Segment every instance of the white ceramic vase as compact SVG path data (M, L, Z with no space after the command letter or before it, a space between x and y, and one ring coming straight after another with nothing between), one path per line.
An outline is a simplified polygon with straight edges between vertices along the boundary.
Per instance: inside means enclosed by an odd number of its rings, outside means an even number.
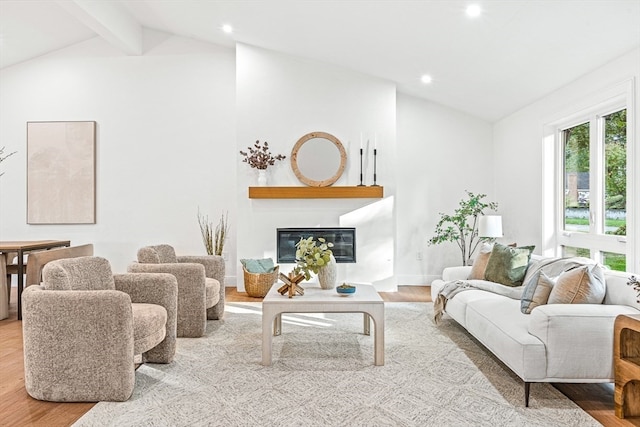
M329 263L318 271L318 280L319 284L322 289L331 289L335 288L337 279L337 270L336 261L332 254Z
M258 172L258 176L257 183L258 181L258 186L267 186L268 177L266 169L259 169Z

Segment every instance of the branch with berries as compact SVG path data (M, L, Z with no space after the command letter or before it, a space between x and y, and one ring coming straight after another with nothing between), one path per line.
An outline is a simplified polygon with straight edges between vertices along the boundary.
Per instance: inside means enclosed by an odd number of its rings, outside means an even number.
M241 150L240 154L244 156L243 162L248 163L250 167L262 170L266 170L269 166L273 166L275 162L286 158L286 156L280 154L273 156L269 150L268 144L266 140L262 146L258 139L252 148L250 145L247 152Z

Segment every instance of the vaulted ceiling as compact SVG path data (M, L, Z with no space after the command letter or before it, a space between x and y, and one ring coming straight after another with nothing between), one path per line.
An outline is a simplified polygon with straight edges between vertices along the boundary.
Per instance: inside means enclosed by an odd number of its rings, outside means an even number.
M640 0L494 0L474 1L483 9L479 17L469 19L464 10L473 1L441 0L255 0L251 1L179 0L74 0L48 1L0 0L0 67L4 68L97 36L102 37L129 55L143 54L141 31L143 27L231 47L240 42L336 65L394 82L399 91L446 105L493 122L512 113L586 73L640 46ZM220 30L223 24L233 25L233 33L227 34ZM425 73L433 77L430 85L420 82Z

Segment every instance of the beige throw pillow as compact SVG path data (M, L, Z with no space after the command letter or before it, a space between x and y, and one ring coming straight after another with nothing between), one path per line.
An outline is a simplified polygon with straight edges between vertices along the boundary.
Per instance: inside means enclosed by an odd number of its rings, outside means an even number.
M492 251L493 245L491 244L484 243L481 248L479 253L473 263L471 271L468 277L468 280L484 280L485 271Z
M547 304L551 292L555 283L554 279L548 277L544 272L540 272L536 280L529 281L527 285L525 286L521 300L521 312L525 314L530 314L533 309L541 305Z
M562 273L557 279L549 296L548 304L601 304L605 296L606 288L604 278L604 273L601 266L597 264L591 264L573 268Z
M499 243L495 243L485 271L485 280L494 282L513 287L521 286L528 266L531 254L535 246L515 247L511 247L503 245Z

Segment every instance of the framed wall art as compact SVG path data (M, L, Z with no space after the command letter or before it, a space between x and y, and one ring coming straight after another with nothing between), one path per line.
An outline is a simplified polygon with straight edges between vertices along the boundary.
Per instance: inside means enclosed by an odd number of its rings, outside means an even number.
M96 188L95 181L96 121L79 121L63 122L52 121L48 122L27 122L27 224L95 224Z

